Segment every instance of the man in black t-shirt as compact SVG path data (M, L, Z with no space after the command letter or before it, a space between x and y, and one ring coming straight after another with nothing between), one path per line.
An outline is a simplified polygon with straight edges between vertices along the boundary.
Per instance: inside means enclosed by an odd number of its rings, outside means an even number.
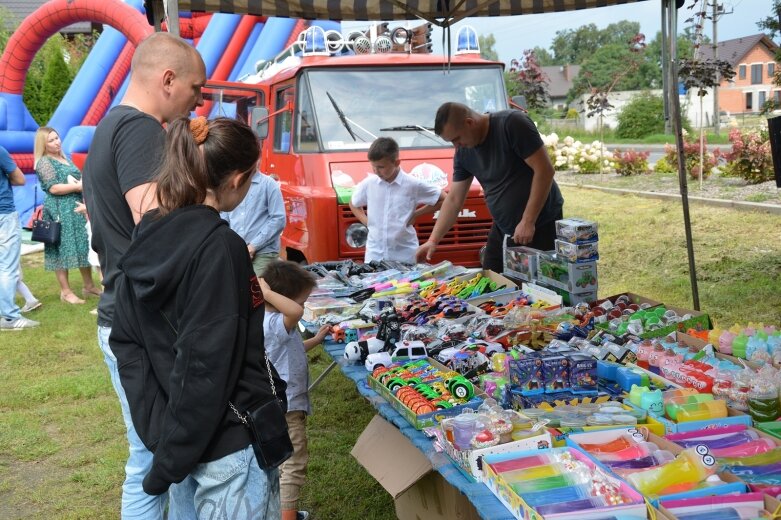
M160 164L165 140L165 131L162 125L178 117L187 116L195 107L203 104L201 89L206 80L204 63L197 51L183 40L167 33L155 33L144 40L137 48L132 61L129 85L122 102L108 113L97 127L84 168L83 181L84 195L93 235L92 246L98 255L103 275L104 290L98 308L98 341L111 375L112 383L119 397L127 432L130 451L123 490L121 515L123 519L162 519L167 497L146 495L141 487L143 479L151 467L152 454L140 440L132 424L127 399L119 378L116 359L108 343L114 311L114 287L119 271L118 262L129 246L133 229L145 212L156 206L153 178Z
M522 111L508 110L487 114L480 114L460 103L444 103L437 111L435 122L435 133L455 146L453 181L428 241L418 248L417 260L430 260L438 243L454 224L467 196L473 177L479 181L483 189L487 206L493 216L494 222L488 236L482 266L499 273L503 271L503 241L506 234L513 237L508 245L526 245L543 250L553 250L555 237L555 221L562 218L563 197L553 178L554 169L538 131L531 120Z

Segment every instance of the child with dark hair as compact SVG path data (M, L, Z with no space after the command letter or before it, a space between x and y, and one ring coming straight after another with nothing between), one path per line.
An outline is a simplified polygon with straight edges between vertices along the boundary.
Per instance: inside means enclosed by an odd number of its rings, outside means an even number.
M400 168L399 147L394 139L386 137L379 137L371 145L368 152L368 158L372 166L374 176L369 175L356 186L349 205L355 217L369 229L365 252L365 262L388 260L414 264L416 251L419 245L417 234L413 226L416 219L421 215L435 211L444 199L444 194L439 188L407 174Z
M264 322L267 355L287 385L288 410L286 417L289 433L294 449L293 455L280 467L280 488L282 520L304 520L309 516L308 512L297 510L300 490L305 481L308 456L306 429L307 415L311 413L311 405L308 394L309 378L306 352L322 343L330 327L322 326L314 337L303 341L297 327L304 310L303 306L316 285L315 277L295 263L286 261L273 261L267 266L260 280L266 307Z
M247 124L223 117L208 122L202 117L194 119L180 118L169 123L164 161L155 182L158 208L145 213L134 231L131 244L120 261L110 347L116 356L121 382L127 396L132 422L143 444L154 454L151 467L143 480L143 490L150 495L161 495L170 489L171 510L177 518L198 518L217 503L226 518L280 518L278 470L259 467L249 431L241 417L276 398L282 402L278 418L281 423L285 407L285 385L265 356L263 332L264 300L244 242L218 214L235 208L246 194L259 157L259 142Z

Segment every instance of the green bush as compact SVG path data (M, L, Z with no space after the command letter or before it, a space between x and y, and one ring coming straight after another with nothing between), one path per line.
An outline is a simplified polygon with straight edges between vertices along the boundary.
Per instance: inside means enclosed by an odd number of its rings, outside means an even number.
M673 173L677 172L677 168L672 165L665 157L660 157L654 165L654 171L660 173Z
M630 149L625 151L617 150L613 152L616 173L622 176L627 176L645 174L649 173L648 157L650 156L650 152L640 152Z
M618 116L618 124L616 135L621 138L628 138L632 139L641 138L658 133L663 133L665 129L664 112L664 107L662 98L649 93L645 93L631 100L621 111Z

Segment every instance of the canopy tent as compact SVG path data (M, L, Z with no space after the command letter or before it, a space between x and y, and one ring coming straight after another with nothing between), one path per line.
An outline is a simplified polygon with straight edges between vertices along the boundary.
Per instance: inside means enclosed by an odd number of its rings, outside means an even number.
M509 16L567 11L634 3L647 0L384 0L145 0L149 19L158 29L164 13L171 32L178 33L178 11L201 11L312 19L385 21L423 19L446 29L467 17ZM677 9L683 5L684 0L661 0L663 85L665 104L665 118L671 125L676 138L679 172L679 185L682 202L693 306L696 311L700 309L689 209L686 166L683 151L683 140L678 89L670 88L678 83L676 38L669 35L677 35Z
M414 0L410 1L392 0L293 0L287 1L271 0L183 0L177 3L180 10L202 11L313 19L348 20L406 20L422 18L441 26L451 25L467 17L484 16L506 16L565 11L632 3L646 0ZM177 4L176 0L164 0L171 6Z

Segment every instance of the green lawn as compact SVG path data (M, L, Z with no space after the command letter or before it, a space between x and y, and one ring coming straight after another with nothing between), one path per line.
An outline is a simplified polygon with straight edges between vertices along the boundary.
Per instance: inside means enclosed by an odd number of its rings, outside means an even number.
M53 274L43 271L41 254L24 257L25 279L44 306L30 315L43 323L36 331L7 332L0 334L0 518L79 519L117 518L126 451L123 426L117 402L95 339L94 317L88 313L96 300L83 307L60 303ZM600 296L630 290L678 307L691 307L681 207L674 203L564 187L565 215L598 220L600 227ZM697 206L691 208L702 307L722 326L753 320L781 324L781 216ZM310 452L309 481L304 493L304 504L318 519L389 519L395 517L390 496L348 455L353 443L374 414L373 408L356 392L353 383L335 369L313 394L314 414L310 421ZM313 376L319 374L331 359L318 349L311 358Z

